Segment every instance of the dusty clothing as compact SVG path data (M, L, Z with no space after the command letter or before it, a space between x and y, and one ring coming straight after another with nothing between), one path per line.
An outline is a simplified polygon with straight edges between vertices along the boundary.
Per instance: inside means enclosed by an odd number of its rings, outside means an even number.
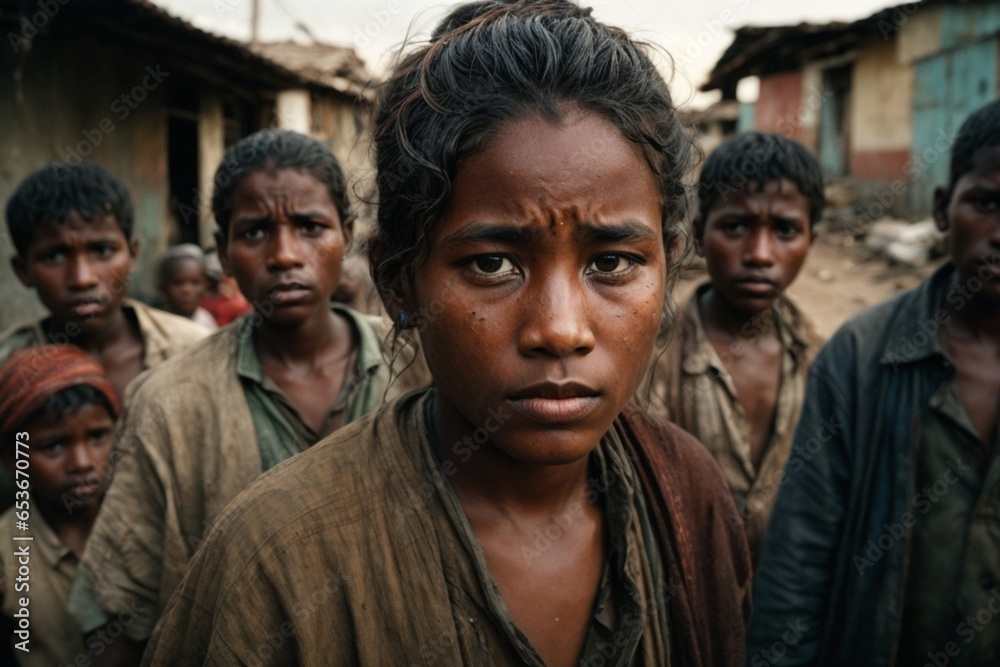
M538 655L511 620L478 543L429 440L427 407L434 390L414 393L349 426L262 477L229 506L197 555L150 643L144 661L149 664L378 665L541 665ZM651 521L666 516L649 508L663 496L649 493L628 457L630 432L617 423L593 454L591 486L618 520L609 521L611 586L619 594L610 642L600 635L600 604L585 646L583 665L733 665L742 662L742 616L730 642L705 617L705 645L727 646L739 654L719 651L715 660L690 661L692 638L680 636L690 609L743 607L749 569L741 531L730 528L736 513L715 465L691 437L670 426L656 446L692 474L686 486L705 485L705 492L686 495L687 487L662 490L676 499L673 548L663 552L663 525ZM522 545L526 557L538 556L534 546ZM679 556L682 566L667 570ZM718 581L707 578L728 571Z
M336 305L332 308L350 322L356 348L353 366L344 382L337 400L326 417L322 430L317 433L305 422L277 384L265 374L251 336L252 319L244 319L240 339L237 345L235 365L253 421L261 456L262 470L266 470L295 454L299 453L340 427L375 409L381 402L386 383L384 375L380 376L378 371L384 366L381 344L372 323L381 321L363 316L349 308Z
M960 579L938 606L995 615L999 610L996 563L998 526L996 503L998 467L995 460L976 473L984 481L980 491L964 490L974 480L965 476L946 490L957 494L938 509L916 482L944 471L958 426L948 421L949 436L943 439L924 415L942 410L941 395L954 380L955 367L935 338L950 316L943 306L963 301L955 267L948 263L915 289L852 318L838 331L812 364L805 404L766 539L754 591L754 614L747 634L750 659L770 655L775 665L836 665L868 667L933 662L925 654L919 663L902 662L900 649L914 639L902 633L906 604L915 581L907 577L911 567L934 568L935 564L916 552L917 545L933 540L942 555L949 554ZM934 526L942 523L935 513L960 507L959 513L969 514L969 532L951 542L952 534L918 536L910 529L928 516ZM984 661L966 650L964 618L940 630L957 632L961 660L944 653L946 664L998 665L996 643ZM794 643L785 643L781 657L769 653L789 630L789 623L798 626Z
M205 532L228 502L263 471L262 449L266 455L287 444L275 441L291 429L281 411L255 412L249 407L245 378L238 371L239 350L243 341L252 349L253 314L236 321L177 358L138 379L131 385L116 437L114 477L83 556L80 577L71 597L70 612L85 631L95 630L124 608L138 605L138 620L126 628L126 634L134 640L146 640ZM350 397L347 415L353 419L381 405L387 386L391 396L427 381L426 376L411 368L392 384L371 318L349 313L358 341L356 374L361 378Z
M667 408L664 416L691 433L707 447L721 468L746 526L747 537L752 559L756 563L787 459L804 397L808 365L823 343L807 319L790 301L778 301L766 317L745 331L748 341L773 325L782 347L781 377L773 433L758 467L752 461L749 440L749 425L729 369L730 358L722 359L705 332L698 303L699 299L712 284L706 283L698 288L687 305L669 346L658 362L654 376L655 388L650 408L656 413L660 406ZM736 357L741 351L734 343L729 353Z
M144 345L144 367L152 368L196 342L208 336L210 332L190 320L146 305L136 300L128 298L123 300L122 307L127 317L136 322ZM51 343L73 344L72 331L45 333L46 318L13 327L0 334L0 363L17 350L36 345Z
M908 639L900 644L899 664L924 664L930 655L944 651L950 641L961 648L958 665L1000 665L1000 623L964 622L976 618L982 608L1000 614L1000 455L1000 441L992 443L992 456L988 456L962 402L953 377L945 380L931 398L928 409L921 417L921 441L916 452L915 483L915 517L911 532L912 545L900 635ZM943 326L932 342L933 350L947 359L947 341ZM990 595L983 606L983 591Z
M29 530L23 531L15 529L15 507L0 515L0 589L0 611L10 619L20 610L19 598L29 598L30 652L14 651L20 665L27 667L52 667L56 665L74 665L78 655L84 654L83 635L65 611L70 589L78 568L78 559L61 541L39 512L33 508L28 524ZM30 572L27 582L22 581L20 590L16 589L19 565L17 551L26 547L28 551ZM2 638L14 645L22 640L16 636ZM29 541L14 540L14 536L34 538ZM30 587L27 591L23 589L25 583Z
M148 369L156 366L177 353L209 335L208 331L187 319L153 308L133 299L124 299L121 305L127 317L136 323L144 345L144 366ZM73 337L68 335L74 331L51 332L47 335L45 331L46 318L13 327L0 334L0 364L14 353L28 347L55 343L73 344ZM0 511L14 503L14 486L12 477L5 468L0 467Z

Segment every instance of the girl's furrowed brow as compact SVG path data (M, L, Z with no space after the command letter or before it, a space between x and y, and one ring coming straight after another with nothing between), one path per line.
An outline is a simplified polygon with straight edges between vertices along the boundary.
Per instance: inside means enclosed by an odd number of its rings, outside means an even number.
M656 231L648 225L635 220L625 220L614 223L603 223L581 222L574 232L575 240L582 242L617 243L633 241L652 240L656 238Z
M527 243L538 243L544 238L544 231L535 226L521 225L512 225L483 222L472 222L443 238L441 244L452 245L470 245L488 242Z

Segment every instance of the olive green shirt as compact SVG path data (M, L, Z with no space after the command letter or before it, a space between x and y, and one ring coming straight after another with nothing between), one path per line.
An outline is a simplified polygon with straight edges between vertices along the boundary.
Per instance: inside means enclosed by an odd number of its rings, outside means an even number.
M411 394L354 423L262 476L228 507L197 554L150 641L143 663L158 665L424 665L541 666L540 657L511 618L477 540L448 479L448 468L437 461L428 431L427 406L432 390ZM603 438L592 458L594 496L605 506L610 557L580 665L661 667L670 664L666 606L671 592L664 579L663 559L652 535L642 489L616 432ZM545 558L545 544L535 540L510 546L528 558Z
M989 458L957 391L943 326L930 343L935 354L927 362L941 364L950 371L930 400L927 411L921 417L919 445L916 452L911 517L904 517L898 530L912 529L900 648L899 664L924 664L940 653L949 665L961 667L994 667L1000 664L1000 564L1000 438L996 437Z
M332 309L346 319L351 329L355 351L348 375L344 380L339 396L327 415L321 430L317 433L304 421L276 383L265 374L252 339L252 319L244 319L236 352L236 367L252 417L260 450L263 471L293 455L299 453L342 426L373 410L381 404L385 385L377 374L383 364L381 343L368 318L347 307L334 305Z

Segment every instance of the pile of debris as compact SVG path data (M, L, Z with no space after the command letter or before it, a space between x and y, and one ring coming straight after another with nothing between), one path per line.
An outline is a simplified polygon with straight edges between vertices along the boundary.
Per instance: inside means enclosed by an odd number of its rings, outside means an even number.
M915 268L926 266L931 260L941 256L946 252L945 236L937 227L933 219L928 219L915 223L889 218L883 218L873 222L864 238L864 244L866 248L895 262Z

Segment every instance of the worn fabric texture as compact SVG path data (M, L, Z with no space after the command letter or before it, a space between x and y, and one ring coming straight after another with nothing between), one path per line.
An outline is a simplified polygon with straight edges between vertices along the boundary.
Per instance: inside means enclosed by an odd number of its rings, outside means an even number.
M915 289L853 317L834 336L813 363L808 380L807 396L765 543L754 589L754 612L748 632L748 657L781 665L834 665L869 667L902 664L898 659L901 642L908 641L901 633L912 547L912 518L922 515L915 476L925 435L923 417L931 409L933 396L954 377L954 365L933 346L936 333L948 321L944 303L961 303L962 295L953 264L946 264ZM970 609L983 609L996 604L991 589L981 586L960 588ZM995 513L990 520L996 535ZM772 650L780 644L781 656Z
M144 365L148 369L156 366L177 353L209 335L208 331L187 319L148 306L138 301L126 297L121 304L127 316L136 322L144 344ZM15 326L0 334L0 364L17 351L30 347L48 344L73 344L72 331L54 332L47 336L44 327L47 317L34 321ZM5 468L0 467L0 510L13 505L15 488L12 477Z
M0 552L0 611L11 620L20 608L19 598L29 598L29 652L14 650L21 667L52 667L56 665L75 665L78 657L84 654L84 644L82 632L71 620L66 610L70 589L78 568L78 559L60 540L41 514L36 511L32 512L27 531L15 530L15 507L0 515L0 543L4 544ZM17 550L28 548L30 575L19 584L17 580L19 564ZM12 645L21 641L16 635L3 638ZM15 535L20 538L31 537L31 540L14 540Z
M641 484L646 491L652 522L664 559L664 567L670 578L669 612L675 665L743 665L745 649L745 628L750 615L750 587L752 576L749 554L739 514L727 493L717 465L705 452L701 444L689 434L670 423L648 418L635 406L628 406L617 423Z
M136 641L146 640L205 533L228 502L262 472L261 444L237 368L237 349L252 314L234 322L179 357L141 376L130 385L112 456L113 478L82 560L81 571L70 601L70 612L85 631L93 631L128 609L137 608L137 619L126 627L125 634ZM358 372L367 380L356 385L349 413L356 417L379 406L385 396L392 397L428 381L422 357L390 385L390 370L378 353L369 349L357 359L365 367ZM357 315L353 321L368 325L365 339L379 341L387 326L375 318Z
M653 393L650 408L653 413L667 418L692 434L708 448L722 470L745 525L752 561L757 563L764 535L780 484L804 398L808 366L822 345L822 340L804 314L790 301L781 299L757 322L746 327L745 336L750 341L773 326L783 349L780 385L773 433L758 467L753 464L748 437L749 425L729 368L733 357L740 354L743 342L732 345L726 355L720 356L705 332L697 301L712 284L700 285L685 308L680 322L666 350L658 360L653 379Z
M145 664L389 665L540 665L537 655L511 621L473 533L428 440L424 406L434 390L413 393L346 428L266 474L231 504L206 540L152 638L144 660ZM744 616L749 573L745 543L732 502L714 462L692 438L673 426L649 427L641 416L632 415L638 426L628 426L627 414L596 449L596 476L604 492L617 484L629 498L624 579L634 581L638 607L619 619L619 647L589 643L583 665L734 665L742 661ZM641 460L639 471L631 462L630 452Z
M122 301L122 307L128 317L133 318L137 322L140 335L144 344L144 365L147 369L152 368L210 334L205 328L185 318L154 308L134 299L127 298ZM0 362L4 361L17 350L43 344L73 344L73 331L45 333L44 325L47 317L35 321L14 326L0 334Z

